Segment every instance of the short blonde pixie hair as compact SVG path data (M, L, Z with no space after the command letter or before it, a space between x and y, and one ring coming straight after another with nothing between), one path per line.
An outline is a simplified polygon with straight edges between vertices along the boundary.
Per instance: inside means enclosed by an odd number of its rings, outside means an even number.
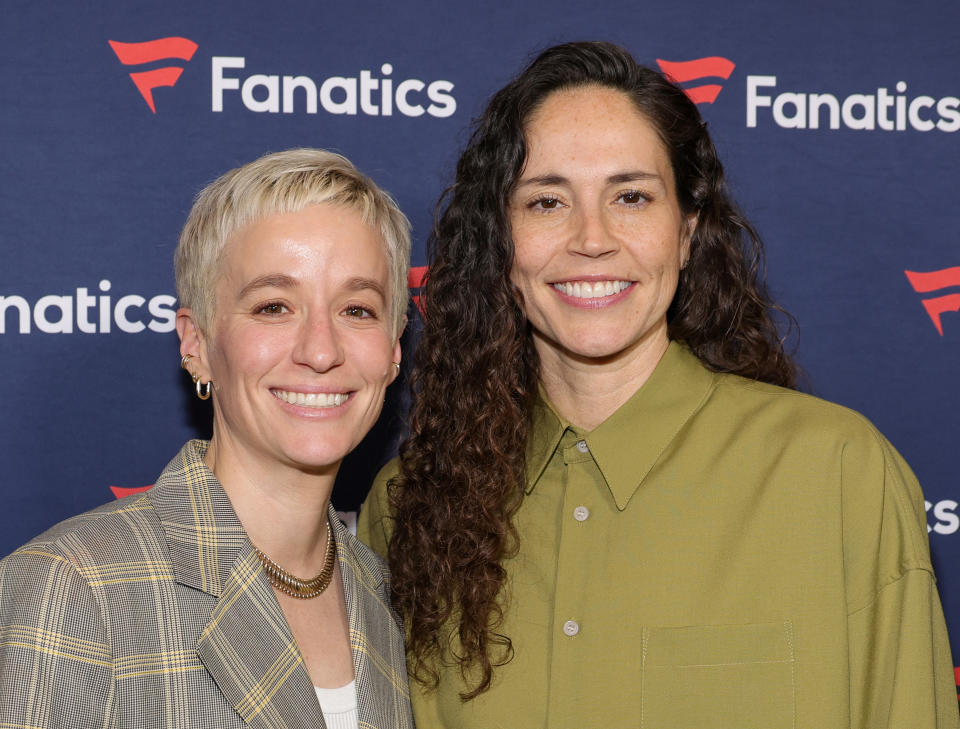
M410 223L389 195L356 169L350 161L341 155L319 149L301 148L269 154L228 172L207 186L199 193L183 228L175 254L175 279L180 305L191 309L201 330L207 334L213 319L221 255L230 237L245 227L270 215L297 212L313 204L327 203L347 206L359 212L363 221L379 233L384 243L390 274L389 303L393 336L397 336L402 328L409 298L407 282L410 254Z

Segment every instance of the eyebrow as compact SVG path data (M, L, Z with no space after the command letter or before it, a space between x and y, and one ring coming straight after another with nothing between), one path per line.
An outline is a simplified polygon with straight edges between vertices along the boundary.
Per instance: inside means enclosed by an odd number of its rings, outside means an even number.
M274 273L260 276L251 281L240 290L239 298L244 298L254 292L264 288L272 288L289 289L298 287L300 284L298 280L285 274ZM344 288L349 291L360 291L371 290L385 301L387 297L383 285L377 280L364 277L352 277L344 284Z
M648 180L661 181L661 176L657 174L640 170L632 170L618 173L607 177L607 184L620 184L630 182ZM569 179L561 175L548 173L548 174L536 176L522 181L518 184L518 188L530 186L543 185L566 185L570 183Z
M629 182L649 180L654 181L661 181L661 177L659 174L641 171L630 171L616 174L608 177L608 183L615 184L625 183Z
M374 279L362 277L355 277L348 280L345 285L345 288L350 291L360 291L371 290L378 295L383 300L387 300L386 292L381 282Z
M255 278L243 287L239 294L239 298L244 298L253 292L263 288L295 288L299 283L293 278L284 274L275 273L273 274L266 274Z

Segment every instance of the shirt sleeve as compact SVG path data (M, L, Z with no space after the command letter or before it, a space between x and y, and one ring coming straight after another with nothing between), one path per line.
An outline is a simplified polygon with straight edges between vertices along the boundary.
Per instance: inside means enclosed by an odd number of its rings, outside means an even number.
M0 720L0 726L60 728L90 727L99 729L111 726L113 664L98 605L88 583L71 563L58 554L44 552L42 546L34 551L20 550L0 562Z
M956 728L960 723L951 656L943 613L932 575L924 570L910 570L899 579L883 588L872 603L849 616L850 670L853 727L888 728L911 727L915 729Z
M945 622L930 559L923 498L918 482L904 460L883 437L874 431L865 443L848 443L843 454L844 563L847 585L851 726L875 729L957 729L960 725L953 666Z

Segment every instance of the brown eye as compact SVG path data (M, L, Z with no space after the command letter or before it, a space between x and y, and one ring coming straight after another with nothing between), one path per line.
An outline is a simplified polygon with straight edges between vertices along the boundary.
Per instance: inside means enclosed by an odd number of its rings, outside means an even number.
M287 309L284 304L277 302L270 302L259 307L258 312L262 314L273 315L279 315L285 313Z
M620 195L620 199L625 203L633 205L638 204L644 201L643 195L639 192L635 191L625 192Z
M343 311L348 317L363 318L370 318L374 316L373 312L366 308L361 306L350 306Z
M552 210L561 206L561 203L559 199L550 197L542 197L536 199L530 203L530 207L532 208L544 210Z

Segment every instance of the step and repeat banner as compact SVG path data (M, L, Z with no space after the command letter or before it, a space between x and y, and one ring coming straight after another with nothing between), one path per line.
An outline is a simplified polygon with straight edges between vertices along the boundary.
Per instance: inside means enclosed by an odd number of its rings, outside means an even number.
M606 39L622 44L647 65L669 70L700 105L728 170L735 195L766 241L769 287L799 324L794 338L805 390L864 412L908 459L924 485L931 544L956 656L960 654L960 493L957 456L960 433L960 234L957 182L960 177L960 4L882 0L867 6L814 2L720 3L692 0L655 4L588 3L566 0L517 8L459 0L370 3L101 2L101 3L6 2L0 35L3 81L0 87L0 261L0 553L4 554L57 521L150 483L187 438L210 434L210 406L195 399L177 353L172 253L194 195L218 174L266 153L296 146L319 146L342 152L395 196L414 224L413 284L417 283L436 200L449 182L469 125L488 99L540 49L567 40ZM406 368L377 427L343 468L334 497L339 510L356 511L377 468L395 453L406 404ZM408 361L417 325L414 309L405 341Z

